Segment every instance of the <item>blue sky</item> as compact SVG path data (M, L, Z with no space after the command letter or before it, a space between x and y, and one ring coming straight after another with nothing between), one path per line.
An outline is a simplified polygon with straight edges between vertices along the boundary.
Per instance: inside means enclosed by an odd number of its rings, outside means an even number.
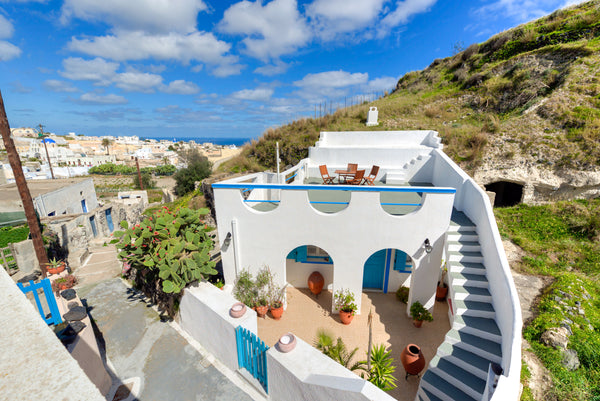
M54 1L0 0L0 85L11 127L44 125L48 131L60 134L165 136L192 137L258 137L264 130L314 113L315 105L327 101L344 103L344 99L381 93L394 87L398 78L407 72L424 68L435 59L450 56L456 43L469 44L486 40L489 36L576 2L572 0L415 0L393 1L380 0L244 1L184 0L78 0Z

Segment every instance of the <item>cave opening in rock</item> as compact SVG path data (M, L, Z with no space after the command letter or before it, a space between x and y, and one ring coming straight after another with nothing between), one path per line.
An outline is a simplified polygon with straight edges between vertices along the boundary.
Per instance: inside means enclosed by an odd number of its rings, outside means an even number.
M503 181L500 181L485 185L486 190L496 193L494 204L495 207L504 207L517 205L521 202L523 194L523 185L518 183Z

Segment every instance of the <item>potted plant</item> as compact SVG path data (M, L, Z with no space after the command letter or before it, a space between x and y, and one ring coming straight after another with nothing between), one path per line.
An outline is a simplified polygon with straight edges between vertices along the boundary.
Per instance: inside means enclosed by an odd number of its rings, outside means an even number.
M271 296L270 303L270 308L272 317L276 320L280 319L283 313L283 302L285 291L287 284L283 287L280 287L272 281L269 287L269 292Z
M334 300L335 308L339 310L340 318L343 324L349 325L353 319L357 307L355 303L355 297L353 293L348 289L343 289L343 288L336 292L334 296Z
M269 309L269 304L267 298L263 296L261 296L256 300L255 305L255 309L257 313L258 317L264 317L267 313Z
M404 286L401 286L396 292L396 296L399 301L407 305L409 293L409 288Z
M222 280L221 279L217 279L217 280L214 284L216 287L222 290L223 290L224 286L224 284Z
M48 262L47 267L47 272L50 274L58 274L65 270L66 266L65 262L61 260L57 260L56 258L53 258Z
M416 301L411 305L410 312L413 322L414 326L418 328L421 327L423 321L432 321L433 317L429 311L418 301Z
M52 288L55 293L57 293L60 291L67 289L72 288L77 281L76 277L72 275L67 275L65 276L52 281Z
M446 283L445 282L445 277L447 273L447 265L443 261L442 266L442 274L440 280L437 285L436 294L436 301L440 302L444 301L447 295L448 291L448 287Z

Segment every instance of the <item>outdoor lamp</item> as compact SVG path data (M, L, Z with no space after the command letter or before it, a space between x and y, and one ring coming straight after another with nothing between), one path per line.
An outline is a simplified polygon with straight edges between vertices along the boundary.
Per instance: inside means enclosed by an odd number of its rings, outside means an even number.
M431 253L433 248L432 247L428 238L426 238L424 242L425 252L429 254L430 253Z
M223 244L221 248L224 250L227 250L231 242L231 238L232 236L231 232L228 232L223 242Z

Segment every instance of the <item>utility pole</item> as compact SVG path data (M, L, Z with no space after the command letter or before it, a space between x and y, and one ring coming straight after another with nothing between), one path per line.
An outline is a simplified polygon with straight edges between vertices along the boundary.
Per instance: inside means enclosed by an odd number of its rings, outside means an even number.
M44 143L45 151L46 151L47 159L51 173L52 180L53 179L55 179L49 155L45 138L46 138L43 131L43 125L41 124L39 124L39 130L38 137L42 138L42 142Z
M10 135L10 128L5 110L1 92L0 93L0 131L8 157L15 179L15 180L22 202L34 247L35 252L39 263L43 278L47 276L46 265L48 262L47 254L44 246L41 231L35 211L29 189L22 169L22 165L14 143Z
M142 190L144 189L141 175L140 170L139 164L138 157L135 157L136 166L137 168L137 172L140 188Z

